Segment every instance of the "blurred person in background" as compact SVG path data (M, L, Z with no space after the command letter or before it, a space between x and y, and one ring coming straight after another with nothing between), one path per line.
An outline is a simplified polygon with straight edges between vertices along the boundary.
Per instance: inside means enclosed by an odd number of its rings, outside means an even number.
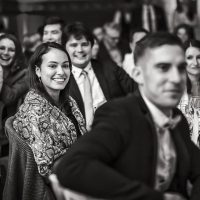
M178 106L180 109L185 115L188 121L190 130L190 135L193 142L200 148L200 41L196 40L190 40L187 45L185 53L185 59L187 63L186 72L187 70L187 83L185 92Z
M4 33L4 34L0 36L0 106L1 104L0 109L1 113L0 114L1 120L0 124L1 132L0 136L4 136L4 123L7 118L12 115L17 111L18 106L22 103L23 97L25 95L29 88L27 80L27 71L25 63L24 54L23 56L21 45L19 41L14 35L6 33Z
M65 24L64 20L59 17L55 16L54 16L47 18L44 23L42 31L42 42L55 42L59 44L65 44L65 40L63 32L63 27L64 29Z
M102 41L100 43L98 57L99 60L107 60L111 61L115 63L119 66L121 67L124 56L124 55L129 49L123 41L122 39L121 41L121 28L120 24L117 24L113 22L109 22L104 25L103 30L104 32Z
M174 12L173 17L172 27L174 28L181 24L186 24L194 28L197 26L198 22L198 20L196 10L196 6L194 6L194 4L192 0L176 0L177 4L177 6Z
M163 31L167 31L168 29L167 23L165 10L161 7L155 4L154 4L152 0L141 0L143 1L138 1L136 5L134 5L132 9L128 9L124 12L117 10L114 16L114 21L120 22L125 29L129 31L130 30L139 28L143 28L149 31L150 32Z
M129 41L129 45L132 52L130 53L125 54L124 59L122 65L123 69L128 73L130 77L133 77L133 70L135 66L134 61L134 50L137 42L147 35L148 33L148 31L142 28L137 28L139 29L135 29L130 32Z
M131 19L130 26L133 28L143 28L149 31L150 32L162 31L166 31L168 30L166 18L166 14L163 8L159 6L154 4L152 0L142 0L142 3L135 7L131 12Z
M182 24L178 25L176 28L175 26L174 33L174 34L178 36L181 40L184 46L187 46L189 40L194 39L195 39L195 36L193 27L190 26L186 24Z
M42 41L41 42L41 37L39 33L37 32L32 34L26 35L23 37L23 43L22 41L23 47L24 50L23 50L25 58L26 58L26 63L28 63L30 58L33 54L35 50L37 47L38 46L40 45Z

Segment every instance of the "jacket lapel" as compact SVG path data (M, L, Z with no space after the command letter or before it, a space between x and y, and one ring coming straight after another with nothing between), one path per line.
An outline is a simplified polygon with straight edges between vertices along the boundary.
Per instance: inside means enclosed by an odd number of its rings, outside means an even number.
M77 103L80 110L84 117L85 117L85 113L83 100L79 89L74 77L72 73L71 75L70 86L70 95Z
M177 162L176 175L175 175L179 185L179 189L184 188L185 190L185 181L189 172L189 168L190 162L189 154L186 147L182 137L181 136L182 132L179 125L173 130L171 130L171 136L172 136L176 151L177 157ZM181 191L184 192L186 191Z
M104 72L103 70L103 66L102 66L98 63L94 61L92 61L92 67L99 83L104 95L107 100L110 99L109 90L107 82L105 78Z
M148 122L149 126L149 131L152 135L153 149L152 155L153 153L152 160L153 165L151 166L152 168L152 179L151 177L152 182L151 184L154 188L155 182L156 172L157 166L158 148L158 142L156 130L151 114L142 97L139 91L140 90L136 90L135 95L137 98L139 106L141 110L144 115L144 116Z

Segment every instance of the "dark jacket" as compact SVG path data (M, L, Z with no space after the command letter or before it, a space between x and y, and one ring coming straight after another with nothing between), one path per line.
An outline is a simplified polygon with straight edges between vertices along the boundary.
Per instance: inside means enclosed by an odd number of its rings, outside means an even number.
M136 84L134 80L121 68L116 65L115 63L108 61L104 62L100 62L96 60L92 60L92 67L99 83L105 97L107 101L117 97L125 96L130 93L134 92L136 88ZM80 91L76 82L73 76L73 74L71 77L70 94L75 100L77 103L82 114L85 115L83 100Z
M141 96L133 94L127 97L115 100L107 103L97 110L94 120L92 131L75 143L65 156L61 159L56 168L56 173L61 184L66 187L91 196L107 199L124 200L163 200L163 193L155 190L154 188L158 149L157 136L156 129L149 111ZM186 188L188 179L192 182L193 186L190 200L200 200L200 151L190 139L188 125L186 120L182 114L178 109L174 109L174 115L180 114L182 118L177 127L170 132L174 142L177 154L177 163L176 172L168 192L177 192L188 198Z

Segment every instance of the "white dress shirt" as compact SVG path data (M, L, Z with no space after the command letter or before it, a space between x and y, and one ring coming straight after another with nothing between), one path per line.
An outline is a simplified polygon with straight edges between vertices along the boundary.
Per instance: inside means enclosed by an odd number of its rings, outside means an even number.
M169 132L169 129L163 127L170 121L170 117L168 117L159 109L144 96L144 93L142 96L146 104L149 109L156 127L158 142L158 154L157 165L156 176L155 189L163 192L167 190L173 178L175 172L177 156L173 140ZM162 132L160 131L162 128Z
M133 69L135 68L134 61L133 53L129 53L125 54L123 63L122 64L122 68L128 73L131 78L133 78Z
M98 81L91 65L91 63L89 63L84 69L88 74L92 88L93 107L94 111L95 112L98 107L99 107L106 102L106 98L105 97ZM83 69L76 67L72 65L72 73L75 79L80 91L82 98L84 97L84 93L83 76L81 76L81 73Z

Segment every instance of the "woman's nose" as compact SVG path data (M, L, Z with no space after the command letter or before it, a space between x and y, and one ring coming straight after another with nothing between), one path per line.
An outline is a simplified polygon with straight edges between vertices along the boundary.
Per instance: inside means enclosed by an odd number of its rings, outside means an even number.
M61 65L58 65L57 69L57 73L60 74L64 74L64 71Z
M78 45L76 49L76 50L80 52L81 50L82 52L82 46L80 45Z
M193 64L195 65L199 65L198 64L197 58L194 58L193 60Z
M3 53L6 54L8 54L9 50L8 52L8 49L4 49Z

